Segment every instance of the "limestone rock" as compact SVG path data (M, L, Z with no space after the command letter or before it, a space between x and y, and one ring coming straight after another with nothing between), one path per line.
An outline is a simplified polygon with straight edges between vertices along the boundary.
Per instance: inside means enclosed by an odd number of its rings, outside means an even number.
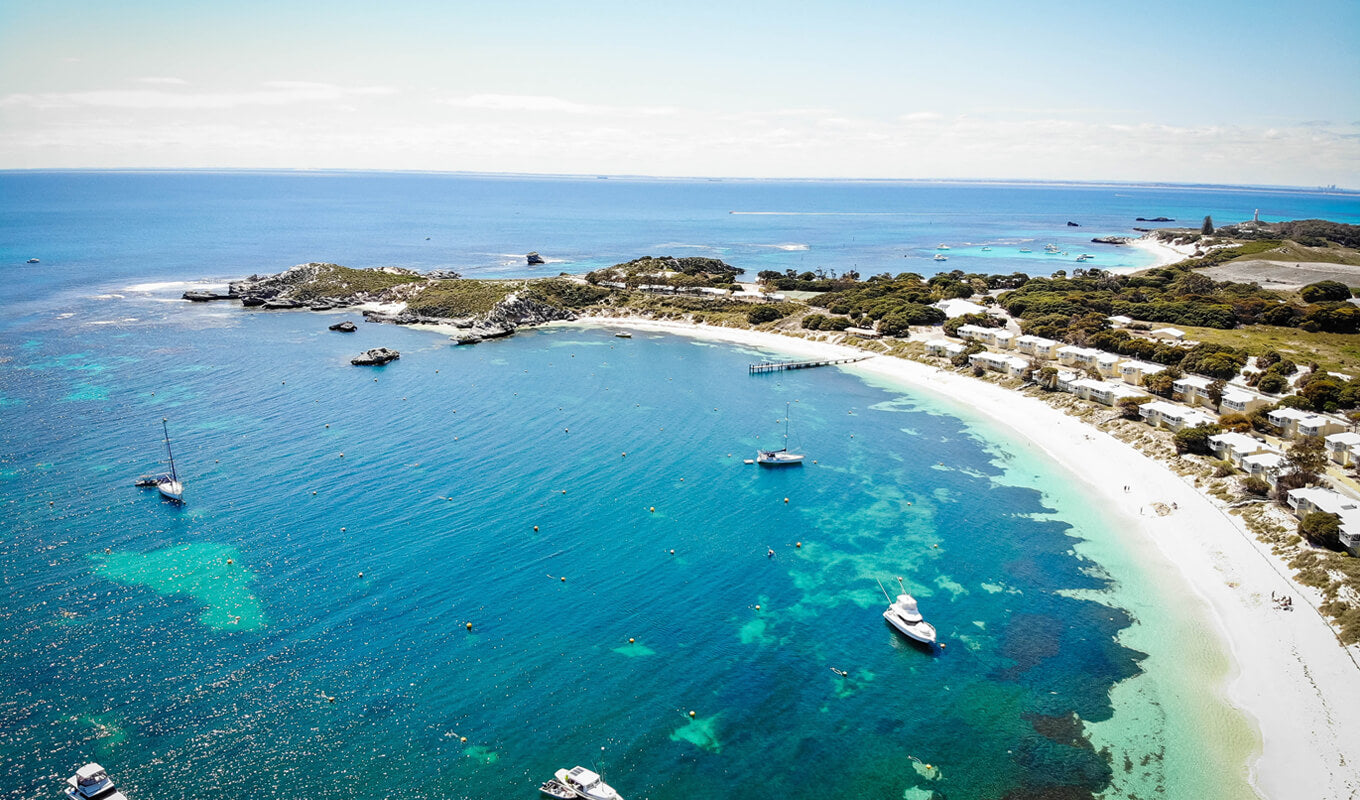
M398 351L393 350L383 347L368 350L356 357L351 359L351 364L356 365L372 365L379 366L384 365L394 360L399 359L400 355Z
M347 320L329 326L328 330L343 332L356 332L357 326L352 322Z
M225 293L206 291L187 291L182 294L182 299L188 300L194 302L206 302L220 300L236 299L236 295L229 292Z
M528 265L540 265L546 263L537 251L526 254L526 260Z

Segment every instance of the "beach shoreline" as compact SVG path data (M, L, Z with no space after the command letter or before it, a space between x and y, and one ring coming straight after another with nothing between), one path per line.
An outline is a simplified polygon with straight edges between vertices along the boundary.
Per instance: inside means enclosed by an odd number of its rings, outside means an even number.
M1205 606L1231 664L1222 691L1228 702L1252 722L1260 738L1260 753L1244 766L1248 782L1265 798L1353 798L1360 795L1360 770L1346 759L1346 743L1360 740L1360 715L1345 710L1360 708L1360 672L1353 648L1342 647L1329 623L1312 608L1317 595L1291 581L1288 569L1233 516L1186 479L1131 446L1050 405L1001 386L906 359L880 356L841 368L880 379L903 389L926 392L965 412L981 415L1005 428L1066 468L1161 555L1161 560ZM838 358L870 352L844 345L811 341L767 332L631 317L593 317L550 325L616 328L683 335L742 346L771 349L806 358ZM1292 612L1277 611L1271 602L1272 593L1305 598ZM1163 517L1152 510L1154 502L1176 509Z
M1195 248L1194 245L1175 245L1159 240L1152 234L1146 234L1138 238L1131 240L1128 244L1151 255L1155 259L1154 263L1136 268L1111 270L1121 272L1135 272L1170 265L1192 257Z

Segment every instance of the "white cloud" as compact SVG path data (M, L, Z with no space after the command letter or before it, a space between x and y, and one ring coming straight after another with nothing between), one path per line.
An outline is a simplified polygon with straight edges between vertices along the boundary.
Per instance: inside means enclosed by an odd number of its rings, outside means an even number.
M677 109L667 106L617 106L585 104L549 96L490 94L476 94L470 96L442 99L437 102L451 107L474 110L508 112L553 113L579 115L624 116L662 116L676 113Z
M165 89L96 90L75 92L15 93L0 98L0 107L26 107L44 109L82 108L202 110L229 109L247 106L286 106L300 103L334 101L353 96L394 94L395 90L389 87L371 86L348 88L330 84L293 81L271 81L262 84L262 89L225 92L184 92ZM153 79L164 86L177 79Z
M188 81L175 77L158 77L153 76L149 77L144 77L137 79L137 82L146 84L157 85L176 85L174 86L188 85Z
M483 94L433 100L409 93L385 102L383 114L373 114L364 97L395 93L384 86L344 88L326 83L272 81L248 92L211 93L159 90L8 96L0 104L39 109L25 117L25 125L0 129L0 168L80 166L353 168L776 177L953 178L1160 181L1360 186L1360 125L1316 122L1249 126L1095 122L1076 115L947 115L923 109L889 118L865 118L823 108L745 109L728 113L657 106L595 105L550 96ZM194 114L193 109L238 109L229 115ZM337 112L346 112L343 125L334 124Z

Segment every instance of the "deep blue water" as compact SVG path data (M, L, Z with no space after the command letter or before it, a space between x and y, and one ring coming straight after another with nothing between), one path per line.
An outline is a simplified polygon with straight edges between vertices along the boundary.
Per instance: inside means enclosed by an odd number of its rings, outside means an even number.
M560 766L597 765L626 797L827 797L915 797L986 798L1063 786L1100 790L1112 765L1064 735L1055 718L1106 719L1110 685L1136 674L1141 656L1116 643L1128 614L1063 590L1114 588L1102 568L1074 557L1072 529L1036 490L1007 484L996 445L928 403L829 369L751 378L744 365L766 354L652 334L621 341L603 329L545 329L466 349L428 332L368 324L349 337L324 330L338 316L180 303L176 286L128 286L265 272L308 260L462 268L469 274L528 274L493 255L534 249L578 267L698 243L751 270L799 263L895 270L905 248L1034 232L1049 240L1068 217L1110 221L1128 213L1202 216L1243 203L1298 203L1292 216L1324 216L1331 199L1119 190L1003 189L989 206L985 187L530 180L397 175L61 174L0 176L9 313L0 324L0 554L6 600L0 608L0 768L7 798L52 797L59 778L91 758L111 768L134 800L194 797L209 785L226 797L534 797L537 784ZM932 654L908 645L883 624L877 579L902 576L948 647ZM130 483L160 465L160 419L168 418L189 503L178 509ZM756 447L778 439L785 402L792 403L793 443L816 462L775 472L741 464ZM732 215L728 210L872 210L921 208L897 217ZM400 349L401 360L378 370L350 367L349 355L378 344ZM805 242L806 252L754 246Z

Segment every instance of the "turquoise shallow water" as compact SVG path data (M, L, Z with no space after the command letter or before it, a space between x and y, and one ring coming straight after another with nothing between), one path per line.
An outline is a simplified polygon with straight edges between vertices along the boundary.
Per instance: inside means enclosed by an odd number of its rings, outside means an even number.
M113 764L136 796L183 797L205 774L233 796L293 797L289 776L306 776L312 796L533 796L534 782L562 764L599 763L627 797L814 796L807 774L831 774L856 797L899 797L913 787L951 797L987 797L1054 784L1100 788L1110 767L1088 747L1056 741L1063 717L1106 718L1110 684L1137 673L1139 656L1111 639L1129 622L1124 613L1058 593L1108 583L1072 556L1068 525L1046 513L1038 491L1001 485L993 453L957 420L833 370L750 379L743 366L760 354L657 335L619 341L604 330L547 329L476 348L453 348L433 334L368 324L350 338L323 330L328 317L158 304L162 320L63 355L60 335L35 339L3 368L15 424L5 426L5 557L17 601L8 609L2 670L14 688L0 739L6 773L24 776L14 796L41 796L45 777L91 756ZM903 577L940 630L947 649L933 655L906 644L883 624L876 578ZM169 417L190 502L181 510L129 485L132 477L157 465L159 416ZM772 472L740 463L757 446L778 437L784 401L793 402L794 442L818 463ZM347 355L377 343L400 348L403 359L380 371L349 367ZM72 398L72 386L100 388L96 398Z
M0 321L0 549L8 600L0 609L0 766L10 798L50 797L59 777L96 758L137 798L186 798L206 784L231 797L534 797L536 784L561 765L594 764L629 798L818 796L940 798L1079 796L1129 781L1125 755L1171 795L1188 784L1159 766L1170 744L1191 764L1212 721L1168 706L1138 717L1135 751L1104 752L1083 740L1081 721L1112 725L1111 687L1150 686L1141 710L1174 693L1177 665L1124 645L1166 612L1116 546L1081 554L1106 522L1063 472L935 403L830 369L748 378L745 363L770 355L660 335L618 340L606 330L552 328L465 349L427 332L366 324L350 337L324 330L338 315L260 312L176 302L179 288L130 285L264 271L307 259L425 264L392 243L419 230L466 232L529 197L525 239L482 231L492 252L523 250L545 230L568 231L580 252L643 248L643 241L811 241L809 251L749 247L749 267L780 266L824 246L842 264L871 259L893 232L877 222L728 215L733 196L662 184L549 214L559 184L515 184L468 218L436 215L417 178L384 177L334 206L313 182L275 195L210 176L170 176L147 187L63 175L0 208L24 252L45 241L63 255L11 271L12 313ZM884 625L876 580L902 576L948 645L934 655L906 644ZM746 207L817 207L819 192L842 206L880 207L885 190L812 185L788 195L757 185ZM180 510L130 483L160 465L160 418L169 418L189 503ZM817 463L765 472L740 461L779 435L785 402L792 403L793 443ZM995 199L986 235L1015 234L1003 221L1015 206L1067 203L1045 194ZM402 360L376 371L349 366L350 355L378 344L400 349ZM483 245L468 233L444 264L460 265ZM1198 194L1158 196L1158 207L1196 208ZM962 209L981 195L943 193L940 206ZM904 238L924 248L936 229Z

